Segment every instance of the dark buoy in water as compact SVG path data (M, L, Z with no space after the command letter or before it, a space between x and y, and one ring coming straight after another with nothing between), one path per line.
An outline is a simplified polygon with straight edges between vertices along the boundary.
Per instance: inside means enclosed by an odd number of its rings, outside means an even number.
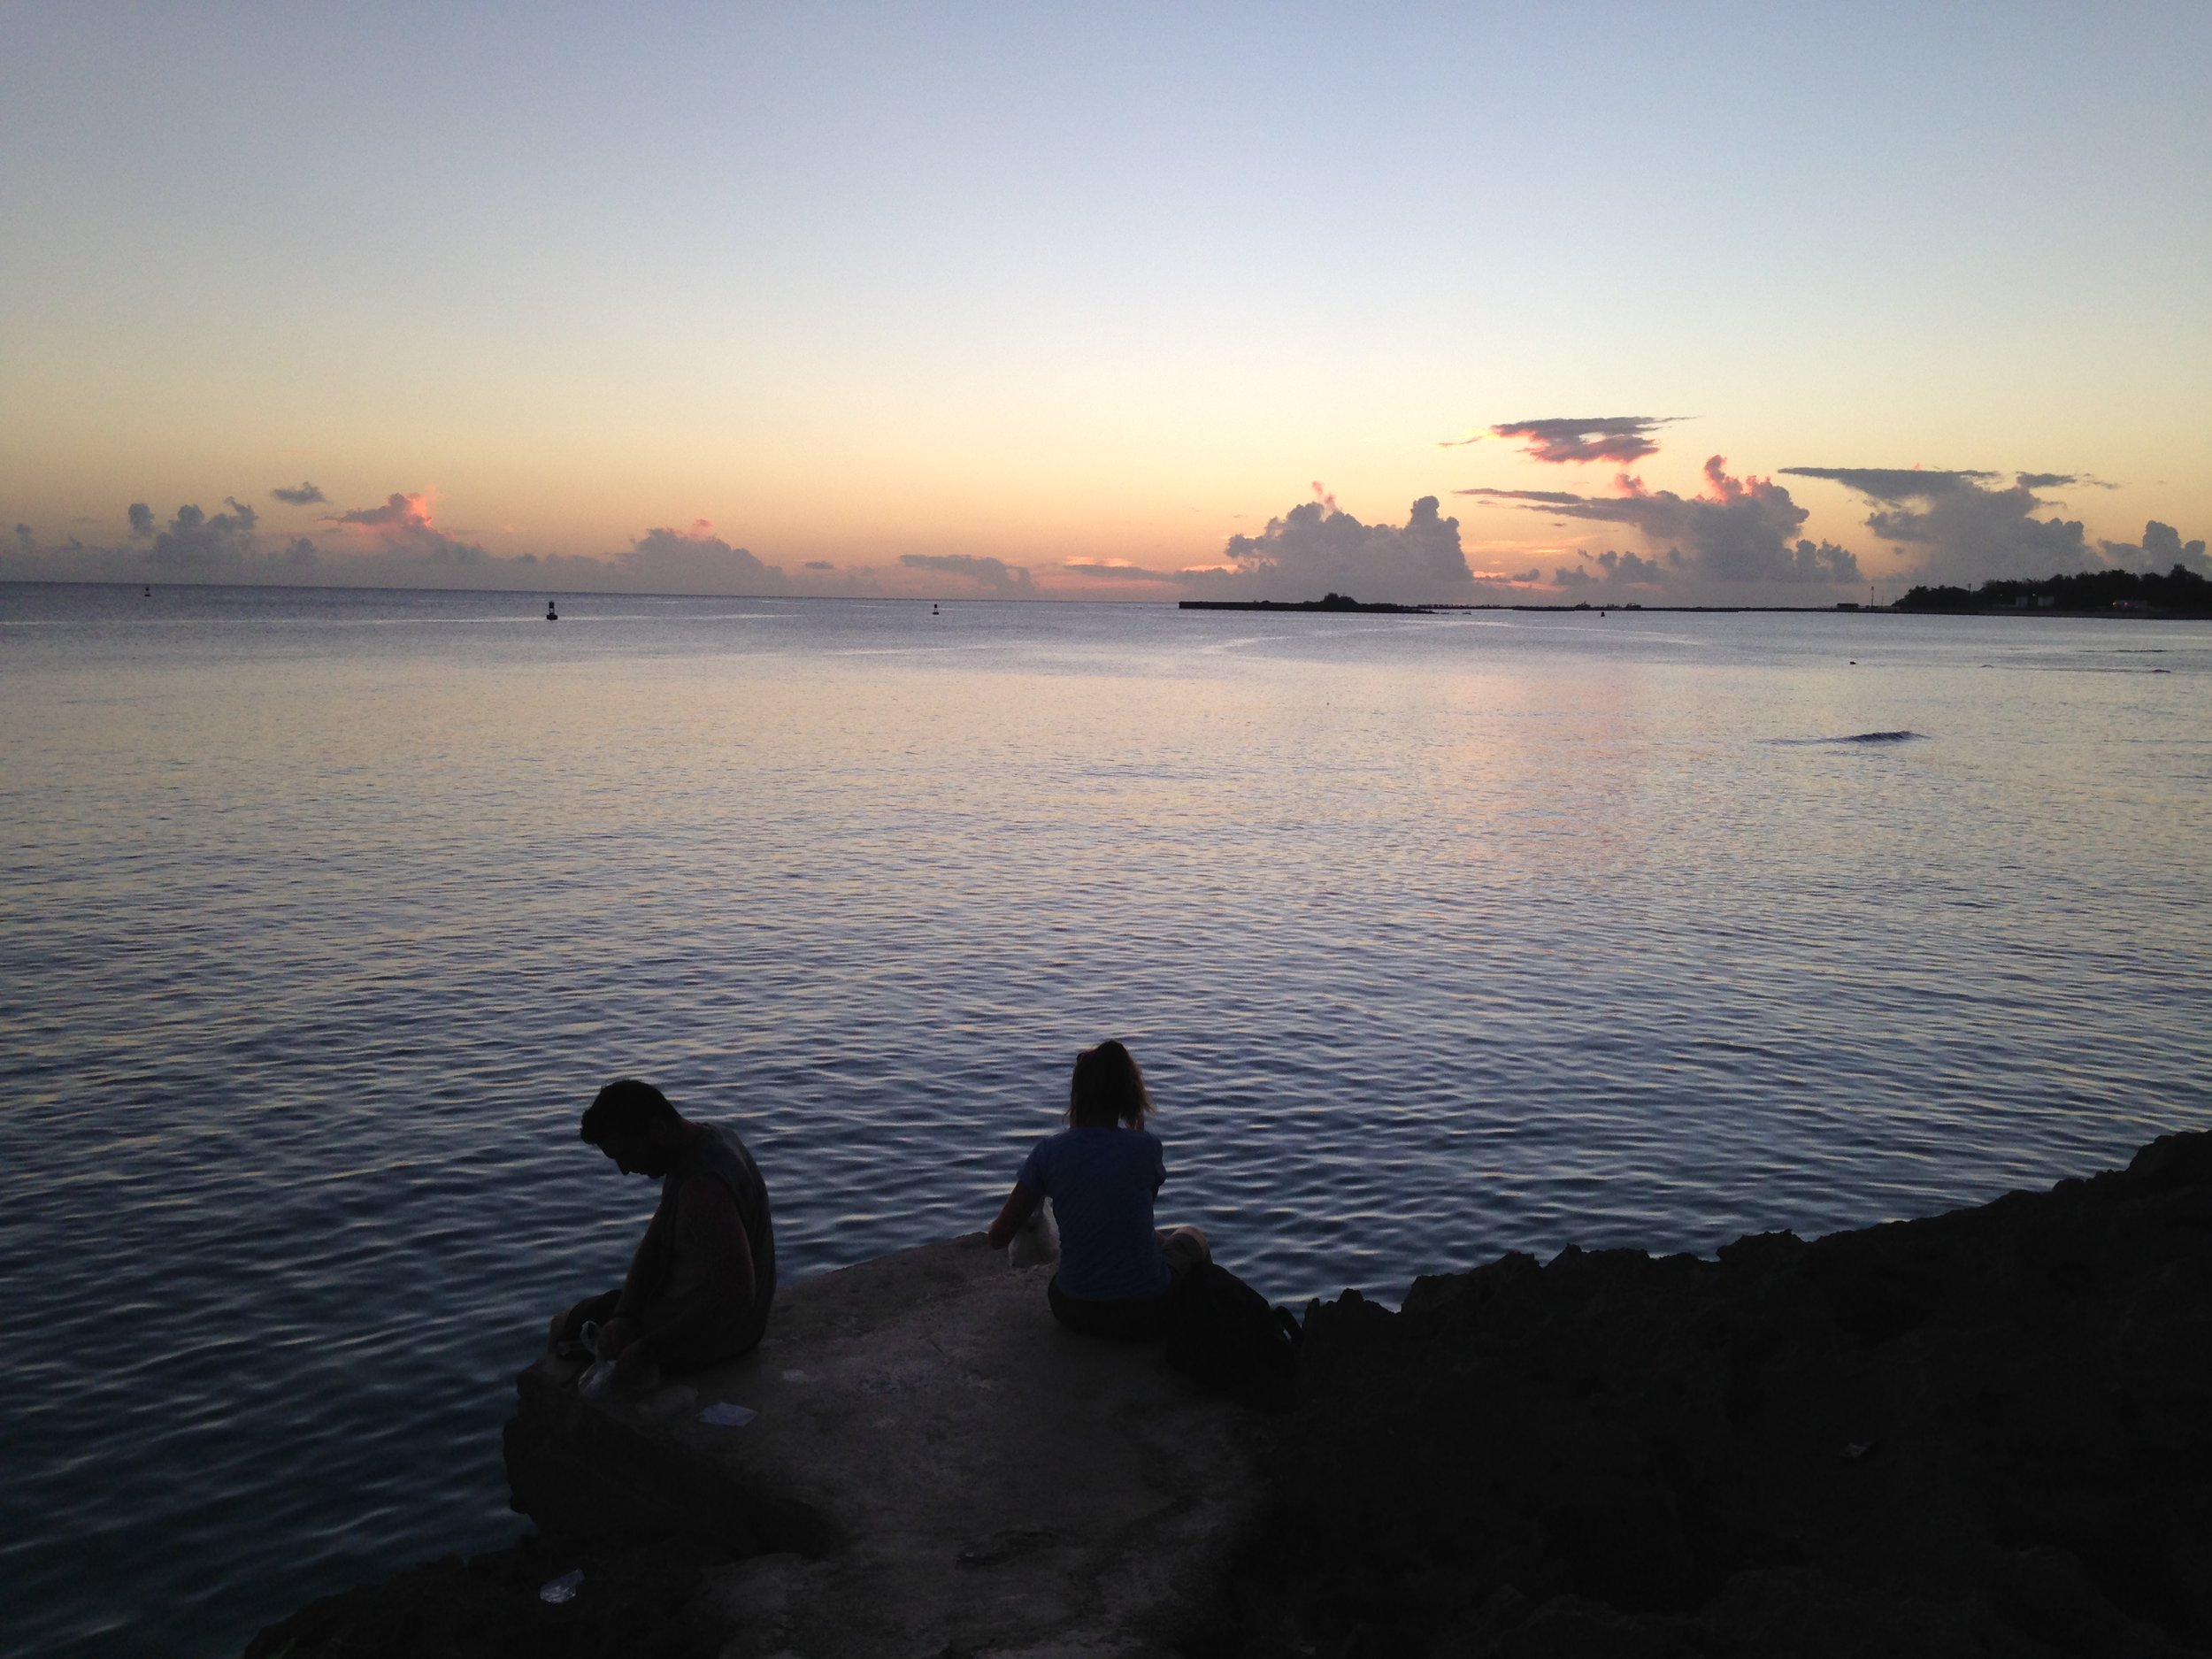
M549 621L556 621L559 619L555 603L549 598L545 619Z
M932 613L933 617L941 614L940 608L937 603L933 602L933 609Z
M143 597L150 598L152 596L150 585L146 585L143 589Z

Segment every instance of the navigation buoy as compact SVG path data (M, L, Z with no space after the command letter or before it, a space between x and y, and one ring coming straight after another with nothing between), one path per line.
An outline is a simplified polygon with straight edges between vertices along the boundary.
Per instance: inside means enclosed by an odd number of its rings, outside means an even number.
M557 609L553 601L549 600L545 620L557 622L559 618Z

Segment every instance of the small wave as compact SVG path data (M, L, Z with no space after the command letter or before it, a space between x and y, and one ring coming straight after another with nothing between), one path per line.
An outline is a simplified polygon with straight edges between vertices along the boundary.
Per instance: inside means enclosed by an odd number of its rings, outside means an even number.
M1886 744L1925 740L1925 735L1910 730L1870 732L1836 737L1787 739L1771 740L1779 746L1815 746Z

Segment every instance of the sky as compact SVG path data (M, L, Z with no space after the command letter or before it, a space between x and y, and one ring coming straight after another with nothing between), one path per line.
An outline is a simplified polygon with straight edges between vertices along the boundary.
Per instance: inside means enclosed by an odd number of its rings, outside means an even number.
M1824 603L1946 580L2212 563L2212 12L2208 4L1160 5L134 5L0 2L0 580L287 580L528 588L1136 598L1234 596Z

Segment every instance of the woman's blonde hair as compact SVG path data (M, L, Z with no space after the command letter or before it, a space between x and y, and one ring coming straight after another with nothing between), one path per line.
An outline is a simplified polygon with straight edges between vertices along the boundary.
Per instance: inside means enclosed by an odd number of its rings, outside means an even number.
M1142 1127L1155 1110L1141 1073L1125 1046L1111 1039L1079 1053L1073 1067L1067 1120L1071 1127Z

